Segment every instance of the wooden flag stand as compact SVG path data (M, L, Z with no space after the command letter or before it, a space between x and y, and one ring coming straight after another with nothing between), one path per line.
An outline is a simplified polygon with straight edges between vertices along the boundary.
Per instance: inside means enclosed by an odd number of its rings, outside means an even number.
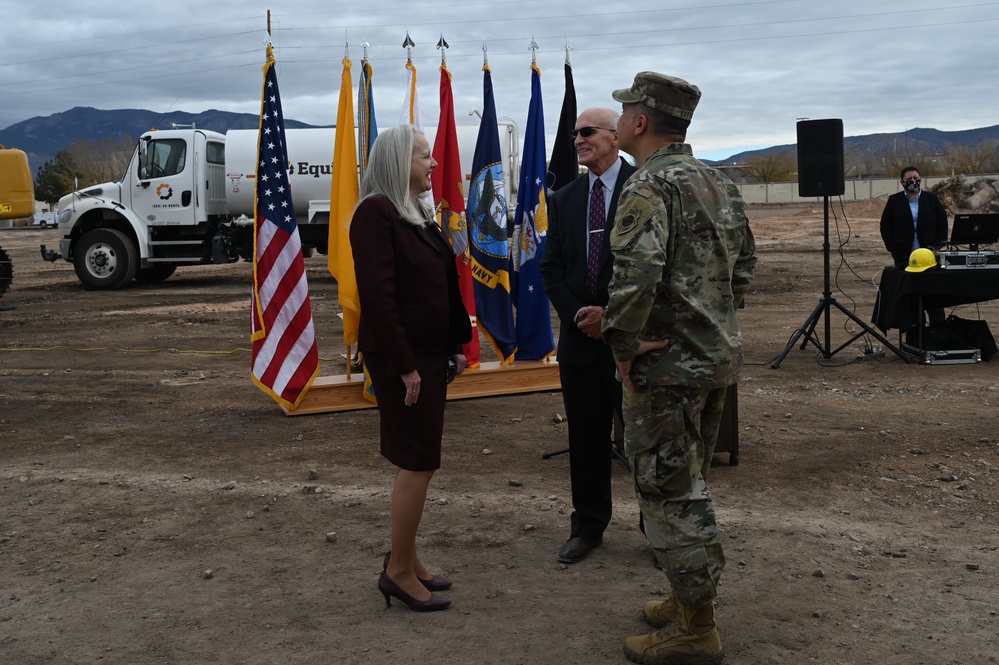
M557 362L553 360L541 361L517 361L504 366L497 362L482 362L478 368L468 369L448 386L448 400L454 400L560 390L561 386ZM372 408L376 406L362 396L364 380L363 372L348 376L340 375L317 378L295 410L282 407L285 415L294 416Z

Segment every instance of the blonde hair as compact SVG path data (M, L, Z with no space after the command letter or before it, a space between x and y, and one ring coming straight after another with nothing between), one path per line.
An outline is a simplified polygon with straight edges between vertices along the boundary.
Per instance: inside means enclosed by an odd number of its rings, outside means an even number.
M416 134L422 134L414 125L402 124L380 132L372 147L359 191L359 202L370 196L379 195L385 197L396 209L401 217L412 224L421 225L433 218L433 211L418 197L412 195L410 188L412 162Z

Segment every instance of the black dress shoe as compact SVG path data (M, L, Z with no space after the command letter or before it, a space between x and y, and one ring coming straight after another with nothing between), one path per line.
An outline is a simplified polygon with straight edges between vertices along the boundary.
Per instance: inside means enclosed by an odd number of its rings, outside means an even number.
M583 560L589 554L591 550L601 545L603 539L592 540L588 540L581 537L572 537L563 545L558 554L558 561L565 563L575 563Z

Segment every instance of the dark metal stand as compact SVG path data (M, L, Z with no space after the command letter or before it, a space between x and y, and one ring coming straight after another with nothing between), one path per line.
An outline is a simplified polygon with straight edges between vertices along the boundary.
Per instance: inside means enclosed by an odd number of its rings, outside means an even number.
M627 460L614 443L612 441L611 446L611 454L625 465L630 470L630 465ZM543 453L542 459L548 459L555 456L571 452L569 448L565 448L559 450Z
M631 468L627 459L612 440L611 445L611 454L623 464L630 472ZM547 452L542 454L542 459L546 460L552 457L564 454L570 453L570 449L567 447L563 449ZM619 407L615 410L618 422L623 428L623 413Z
M773 370L777 368L801 336L806 336L799 347L803 350L811 341L827 360L865 334L870 334L907 363L910 362L910 358L855 314L839 303L831 294L830 263L829 204L829 196L824 196L824 242L823 246L824 264L824 291L819 303L802 325L793 334L784 350L770 365ZM861 327L861 332L854 334L847 342L831 351L831 330L830 309L833 305L851 320ZM813 336L819 320L824 315L825 321L825 346Z

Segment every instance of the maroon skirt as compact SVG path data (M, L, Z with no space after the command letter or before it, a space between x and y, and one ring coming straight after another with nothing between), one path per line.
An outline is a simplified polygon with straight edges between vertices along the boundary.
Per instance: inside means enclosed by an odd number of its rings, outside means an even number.
M437 354L415 354L418 372L421 378L421 386L418 401L412 406L405 406L406 387L400 376L389 372L383 357L378 353L364 354L364 361L367 366L377 400L380 417L380 452L388 461L402 469L413 471L430 471L439 469L441 465L441 450L447 389L447 355L443 352Z

